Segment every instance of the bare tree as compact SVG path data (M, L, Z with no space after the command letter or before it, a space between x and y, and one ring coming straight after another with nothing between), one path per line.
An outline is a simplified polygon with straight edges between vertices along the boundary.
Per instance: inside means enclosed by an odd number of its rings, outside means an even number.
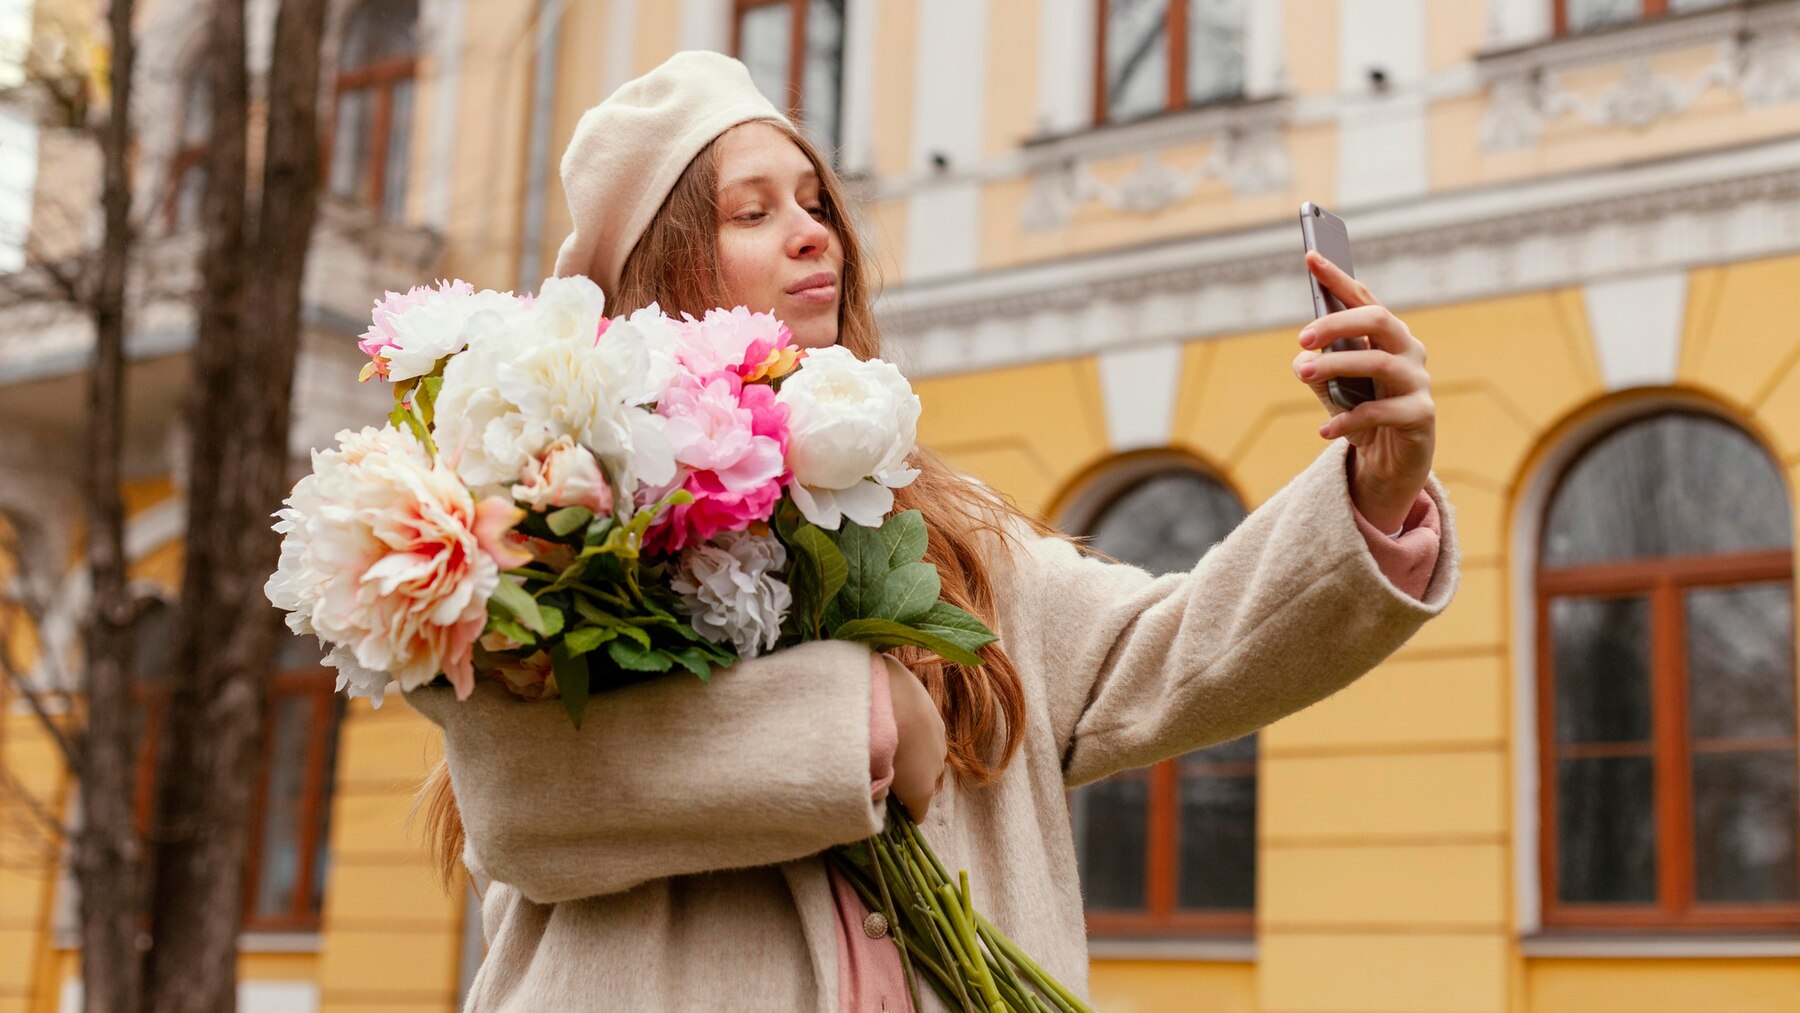
M121 1013L139 1008L138 904L140 892L140 845L134 818L136 730L130 680L130 629L133 609L125 580L120 465L124 423L125 282L131 246L129 145L134 43L132 31L133 0L111 0L111 103L103 139L104 183L104 237L92 306L96 344L90 384L86 457L87 557L93 595L85 637L87 724L77 755L82 817L74 859L80 891L85 1009Z
M286 491L290 402L301 327L301 283L316 214L319 167L317 108L326 0L284 0L277 16L261 179L252 214L247 165L247 84L244 0L214 0L211 19L212 126L204 213L207 243L203 258L191 425L194 439L180 621L174 667L177 680L166 717L155 846L152 940L146 981L155 1011L223 1011L235 1008L235 947L242 916L244 856L266 685L278 644L279 619L260 591L277 562L279 543L268 521Z

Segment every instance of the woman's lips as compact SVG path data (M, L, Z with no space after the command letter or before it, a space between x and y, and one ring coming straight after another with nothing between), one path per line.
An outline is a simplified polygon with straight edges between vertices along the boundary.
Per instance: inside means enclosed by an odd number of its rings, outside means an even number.
M837 298L837 286L831 282L827 284L804 288L792 293L793 298L804 303L823 305L834 303Z

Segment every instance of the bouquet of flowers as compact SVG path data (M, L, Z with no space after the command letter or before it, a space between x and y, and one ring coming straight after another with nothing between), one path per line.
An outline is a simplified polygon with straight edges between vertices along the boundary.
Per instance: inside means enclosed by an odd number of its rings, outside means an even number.
M921 404L897 368L832 347L802 352L780 320L741 307L674 319L655 306L609 319L602 290L585 277L547 279L534 298L446 282L384 297L359 345L371 358L361 377L392 383L396 402L385 427L340 431L276 514L282 555L265 591L295 633L318 636L342 690L380 702L392 683L405 692L443 678L465 699L479 677L498 681L523 700L559 699L577 727L593 692L678 670L703 680L740 659L821 637L925 649L955 664L980 665L977 651L997 639L977 618L941 599L938 570L923 560L929 535L917 511L893 513L894 493L918 475L907 466ZM1074 1009L1073 999L977 916L896 806L886 832L832 857L890 920L910 971L915 956L947 1002L978 1009Z

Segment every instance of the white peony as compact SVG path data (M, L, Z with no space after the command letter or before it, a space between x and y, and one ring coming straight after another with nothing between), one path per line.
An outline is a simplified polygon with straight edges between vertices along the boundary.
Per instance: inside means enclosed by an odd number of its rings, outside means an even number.
M516 320L486 319L489 329L472 339L468 350L450 360L435 406L436 437L440 448L466 483L477 490L516 482L527 465L559 437L569 437L594 453L627 499L640 483L663 484L675 477L674 451L662 433L664 420L644 407L660 390L645 336L628 321L605 321L603 295L590 279L580 277L548 279L528 314Z
M529 462L511 491L514 501L541 513L556 507L575 506L585 507L597 515L609 513L613 506L612 494L592 453L568 437L558 438L541 456Z
M922 405L896 366L878 359L861 360L840 345L808 351L799 369L784 380L777 398L789 408L790 445L787 459L794 476L790 489L797 507L810 522L835 531L845 517L868 528L880 525L893 506L893 489L909 485L920 472L906 466L905 459L914 444Z
M392 343L381 350L387 362L387 379L395 382L429 374L440 360L461 350L468 341L470 324L479 314L494 313L505 319L516 319L525 313L522 302L510 293L483 290L479 292L445 292L396 313L388 314L382 321Z
M657 302L631 314L623 320L642 338L648 361L644 387L636 403L651 404L660 401L665 392L683 371L677 360L678 323L663 313Z
M473 684L472 651L487 622L486 606L505 568L523 562L503 539L524 512L496 497L477 503L446 465L433 461L410 433L371 427L337 434L338 447L313 453L313 472L298 481L273 527L283 535L279 566L264 588L269 601L288 612L287 623L295 633L316 635L330 650L325 663L339 669L339 688L380 701L390 680L406 691L427 683L442 671L465 697Z
M713 643L731 642L742 658L751 658L774 647L793 598L789 586L771 575L785 566L788 557L784 546L772 536L738 531L723 533L709 543L693 546L681 553L678 572L671 581L671 588L681 595L694 628Z

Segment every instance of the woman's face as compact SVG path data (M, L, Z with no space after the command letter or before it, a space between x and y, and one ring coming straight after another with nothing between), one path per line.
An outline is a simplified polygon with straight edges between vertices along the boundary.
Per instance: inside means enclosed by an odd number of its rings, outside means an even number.
M744 123L724 133L717 142L718 176L718 256L730 303L773 314L787 324L801 348L833 346L838 339L838 317L844 256L839 235L824 221L821 184L811 162L796 144L778 128L766 123Z

